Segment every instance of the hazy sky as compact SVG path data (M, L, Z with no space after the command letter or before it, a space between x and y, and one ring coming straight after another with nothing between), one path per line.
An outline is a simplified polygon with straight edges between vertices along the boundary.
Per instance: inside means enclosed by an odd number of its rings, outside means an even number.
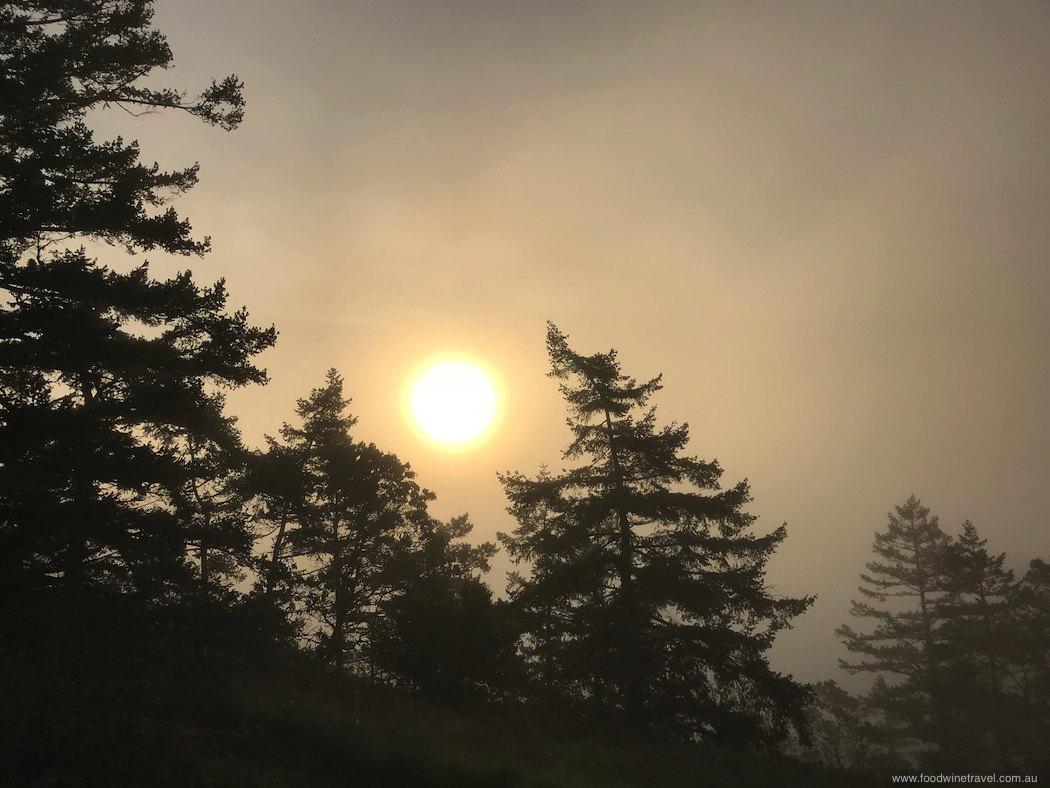
M1034 556L1050 557L1045 497L1050 471L1050 265L1050 4L1043 2L660 3L637 0L478 2L158 0L155 22L173 47L175 67L158 81L195 91L233 71L246 82L247 117L232 135L174 114L135 120L114 109L92 120L101 133L140 139L145 159L173 168L201 162L201 184L175 204L216 250L203 261L148 255L158 276L189 265L201 283L226 276L235 309L244 303L256 325L277 324L279 344L261 358L273 381L230 397L249 445L293 419L294 403L338 367L359 420L356 435L408 460L435 493L438 517L470 511L478 541L514 528L495 472L558 467L570 436L556 383L546 377L545 320L554 320L580 353L617 349L625 372L641 379L663 373L665 389L653 399L662 422L689 422L692 454L722 462L727 486L748 477L762 533L788 522L788 539L769 565L769 581L781 594L818 594L818 602L774 648L772 666L807 681L841 677L835 636L888 511L915 492L952 533L966 517L1019 570ZM507 419L488 445L468 455L444 456L421 444L402 419L399 397L406 375L422 358L438 350L474 353L498 369L507 392ZM489 583L502 592L507 563L500 557Z

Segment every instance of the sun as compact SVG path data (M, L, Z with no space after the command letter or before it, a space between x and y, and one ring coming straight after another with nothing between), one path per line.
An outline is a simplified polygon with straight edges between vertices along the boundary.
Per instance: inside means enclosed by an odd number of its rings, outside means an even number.
M493 423L497 413L498 401L496 387L491 376L477 364L462 360L446 360L430 364L416 379L412 388L410 410L415 423L434 441L449 448L466 447L479 439Z

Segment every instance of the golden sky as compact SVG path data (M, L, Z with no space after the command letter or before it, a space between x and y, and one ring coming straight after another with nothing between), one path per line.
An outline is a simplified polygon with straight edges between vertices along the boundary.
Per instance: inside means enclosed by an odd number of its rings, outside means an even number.
M279 344L261 358L273 382L230 397L248 443L259 447L333 365L345 376L359 437L400 455L439 496L433 511L443 518L469 510L478 540L513 528L495 472L559 467L569 436L556 383L546 378L545 321L553 319L579 353L618 349L624 372L642 379L663 373L665 389L654 398L659 418L691 424L691 454L723 463L726 484L749 478L762 532L787 522L789 538L770 564L769 580L780 593L820 595L817 603L774 648L772 666L806 681L840 676L833 627L848 620L848 603L887 512L915 492L952 533L966 517L1019 570L1034 556L1050 557L1045 491L1050 477L1050 259L1050 4L1038 2L663 3L638 0L497 2L158 0L155 22L173 47L175 67L157 81L195 91L233 71L246 82L247 118L232 135L173 114L135 120L113 109L91 119L100 134L140 139L144 158L171 169L201 162L201 184L175 204L215 249L204 261L148 255L158 276L189 265L201 283L226 276L234 309L244 303L256 325L277 324ZM450 457L426 445L403 422L399 399L404 378L423 357L448 350L475 355L497 369L507 395L504 425L482 449ZM506 564L500 557L489 583L501 592Z

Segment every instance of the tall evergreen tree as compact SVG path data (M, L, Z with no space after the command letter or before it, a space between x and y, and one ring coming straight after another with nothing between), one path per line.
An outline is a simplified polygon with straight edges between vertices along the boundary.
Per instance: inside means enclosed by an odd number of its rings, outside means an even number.
M1010 732L1012 715L1009 710L1013 699L1009 697L1010 667L1007 653L1014 638L1014 621L1012 600L1015 585L1013 572L1004 568L1006 555L991 556L986 548L987 540L981 540L973 523L967 520L959 537L946 551L943 565L946 596L940 607L944 622L940 633L947 643L945 693L950 730L954 748L967 751L974 762L980 758L993 768L1008 769L1015 734ZM985 753L987 736L992 738L993 752Z
M285 428L281 433L287 441L310 445L306 468L309 478L306 517L296 535L300 551L319 564L308 580L307 610L321 623L318 646L338 668L349 657L359 663L367 663L369 626L376 605L396 590L414 546L415 534L429 518L425 505L435 496L413 482L414 473L393 455L382 452L373 444L354 442L346 428L357 420L340 416L349 401L342 399L342 381L334 370L329 370L326 388L315 390L309 400L300 402L298 412L304 423L301 430Z
M271 442L271 455L279 459L282 451L301 462L301 475L270 494L270 510L285 527L277 532L288 548L276 548L270 560L280 562L286 555L301 562L290 574L298 576L304 592L302 609L311 623L308 633L321 653L332 665L374 670L373 635L377 618L383 615L389 602L425 577L467 575L476 569L485 569L496 547L451 544L472 530L465 517L445 526L430 516L426 506L436 496L416 483L410 465L368 443L355 442L349 432L357 420L344 412L351 401L343 396L343 380L333 368L327 372L326 384L298 402L297 411L303 426L284 425L281 431L285 446ZM273 589L273 581L267 578L267 588Z
M180 92L137 87L135 82L172 59L162 34L149 29L151 3L146 0L36 0L0 4L0 287L9 298L0 315L0 577L19 586L61 584L73 592L94 581L156 597L187 582L186 550L195 538L192 520L179 517L177 495L197 471L180 445L223 447L212 459L236 453L216 390L266 382L265 371L253 366L251 358L275 343L276 331L249 326L245 309L227 314L225 284L199 288L188 271L161 283L150 279L146 263L124 274L99 266L81 251L61 250L62 242L81 236L120 244L130 251L155 249L184 254L203 254L209 243L192 239L189 224L170 210L155 216L147 211L196 183L196 166L172 174L138 162L138 145L117 140L96 143L84 120L89 109L111 105L137 112L176 107L229 130L240 121L243 104L240 84L233 76L208 88L197 101L186 102Z
M792 724L799 725L809 689L771 670L765 656L777 632L808 607L814 598L774 598L764 584L765 562L787 535L783 525L765 537L748 533L755 518L742 510L750 498L746 481L721 491L719 464L680 455L688 440L688 426L673 424L657 430L654 407L634 416L661 387L659 377L642 384L622 374L614 352L584 356L569 349L566 336L548 323L547 345L555 377L569 406L568 424L575 438L563 455L566 460L587 459L584 464L555 476L544 472L534 480L512 472L500 476L519 526L513 534L499 537L514 560L532 562L532 577L518 579L509 592L530 625L526 634L540 660L535 669L558 684L564 699L599 708L632 727L686 739L715 739L741 744L759 744L781 738ZM547 656L561 664L547 673Z
M845 624L835 631L850 651L868 658L856 663L839 662L844 669L852 673L863 672L888 673L903 677L903 682L895 685L883 684L884 691L879 698L887 711L903 722L903 734L942 745L946 744L944 645L939 629L942 617L941 603L945 596L944 559L950 539L939 527L938 518L913 495L889 517L886 533L875 533L873 551L883 560L867 563L868 574L860 574L865 585L859 588L864 597L874 603L851 601L851 616L875 621L874 629L868 634L857 632ZM892 597L908 604L903 610L885 607Z
M1033 559L1020 583L1014 587L1011 600L1013 637L1006 644L1011 666L1010 692L1020 699L1021 703L1014 706L1015 741L1024 763L1030 769L1039 772L1050 768L1050 666L1050 564L1041 559Z
M222 416L223 397L216 395L211 398L214 434L208 437L166 425L158 432L162 446L180 460L183 472L176 484L167 491L177 519L185 531L201 594L229 593L232 584L246 579L246 569L252 565L252 550L255 538L243 490L246 453L235 425L236 418Z

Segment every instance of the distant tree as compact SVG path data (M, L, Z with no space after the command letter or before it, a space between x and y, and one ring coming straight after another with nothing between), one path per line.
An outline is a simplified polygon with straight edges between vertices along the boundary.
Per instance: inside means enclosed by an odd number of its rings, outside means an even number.
M886 684L873 700L884 708L891 719L900 719L904 724L900 734L946 745L945 646L940 628L945 591L944 560L950 539L939 527L938 518L912 494L903 506L895 507L896 512L889 514L886 533L876 533L873 550L882 560L867 564L868 574L860 574L864 584L859 590L869 602L851 602L851 616L874 620L875 626L869 634L857 632L845 624L835 631L851 652L868 658L854 664L840 660L841 667L850 673L867 672L898 675L904 681L892 685ZM902 600L906 607L885 607L891 598Z
M874 672L878 677L864 704L879 716L870 732L872 741L889 752L937 766L977 769L1037 769L1048 762L1044 756L1050 739L1050 642L1050 570L1037 558L1020 583L1006 567L1006 554L991 555L972 522L966 521L957 540L945 535L927 509L913 496L892 516L886 534L876 534L875 551L887 561L868 563L870 575L861 574L868 586L859 590L885 607L892 596L912 601L910 605L881 609L866 603L853 602L853 615L877 620L873 633L864 636L843 625L836 631L850 650L870 658L855 665L842 661L845 670Z
M689 439L687 424L655 428L655 409L634 415L661 386L659 377L642 384L621 374L614 351L583 357L570 349L565 335L548 323L547 345L555 378L566 382L560 388L569 405L573 442L563 455L566 460L587 458L587 463L556 476L543 472L534 480L512 472L500 476L519 526L513 534L498 535L515 562L532 562L532 576L514 581L509 594L527 623L526 641L532 643L536 675L558 683L563 698L597 708L632 727L678 738L719 740L744 745L776 741L801 720L809 689L770 670L765 654L776 634L813 602L813 598L774 598L764 584L764 563L787 535L783 526L765 537L747 533L755 518L741 510L750 499L746 480L727 490L719 490L719 464L679 455Z
M1041 559L1033 559L1020 583L1013 588L1011 600L1013 635L1006 644L1011 668L1009 691L1021 700L1020 706L1012 706L1016 746L1026 767L1038 773L1050 768L1050 662L1050 564Z
M1016 636L1012 601L1015 583L1013 571L1004 569L1006 555L991 556L986 549L987 540L981 540L973 523L967 520L958 539L947 547L943 564L946 596L940 606L943 623L940 634L947 643L945 679L945 695L952 746L975 761L983 757L986 765L1007 770L1017 732L1010 732L1013 700L1010 696L1011 671L1008 652ZM991 753L985 743L988 736L992 739Z
M887 753L880 745L873 723L879 715L868 706L866 697L852 695L831 679L816 684L813 702L807 710L810 738L810 745L800 748L802 756L808 760L814 760L834 770L844 772L860 772L869 771L887 760Z
M125 274L98 265L82 251L61 250L62 242L81 236L120 244L130 251L155 249L184 254L203 254L209 242L192 240L189 225L171 210L153 217L146 211L196 183L196 166L172 174L139 164L136 143L95 142L84 120L89 109L113 105L136 113L174 107L228 129L238 125L243 107L240 84L233 76L209 87L197 101L185 102L180 92L136 87L136 81L172 58L162 35L148 29L152 5L144 0L44 0L0 5L0 287L9 299L0 312L0 576L20 587L61 584L72 592L97 582L155 597L187 583L186 549L200 550L202 535L176 499L200 470L184 448L211 446L213 463L236 452L217 390L267 381L265 371L251 365L252 357L275 343L276 331L249 326L245 309L227 315L225 283L199 288L188 271L161 283L150 279L146 263Z

